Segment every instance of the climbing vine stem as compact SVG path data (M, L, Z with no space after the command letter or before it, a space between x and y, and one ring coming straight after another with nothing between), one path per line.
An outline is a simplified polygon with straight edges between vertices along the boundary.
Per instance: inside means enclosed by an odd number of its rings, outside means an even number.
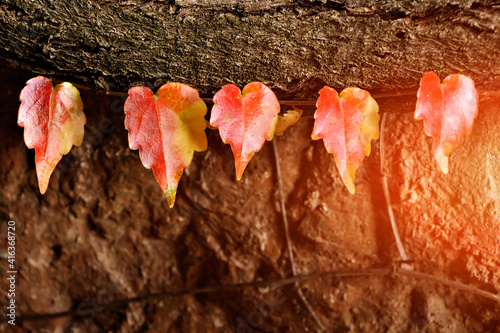
M309 274L271 280L232 284L198 288L184 289L147 294L131 298L112 301L104 305L94 305L99 307L99 311L105 311L116 310L127 306L133 303L148 302L163 299L188 295L196 295L214 293L232 292L246 288L279 288L288 285L326 277L346 278L351 277L388 276L406 276L442 284L455 289L470 292L484 297L500 303L500 296L484 290L471 286L413 270L409 270L395 266L390 266L379 268L366 268L358 269L329 271L318 273ZM63 317L76 317L89 314L88 313L82 314L80 308L76 309L53 313L23 315L16 318L19 322L28 321L42 321L51 320ZM7 322L7 317L0 318L0 323ZM97 311L97 309L88 309L93 310Z
M385 171L385 163L386 163L384 151L384 133L386 118L386 114L384 113L381 120L379 145L380 151L380 170L382 177L382 181L383 189L387 207L389 217L392 229L395 239L398 250L403 261L407 261L408 259L401 240L396 222L393 211L391 201L388 185L387 175ZM410 266L405 263L403 267L409 270Z
M275 160L276 172L277 178L279 199L285 233L286 243L291 268L293 276L297 276L297 273L294 260L293 249L289 231L288 221L287 217L284 194L282 180L281 169L280 165L278 148L276 142L276 138L272 141ZM325 330L325 326L324 326L312 307L305 296L302 290L298 284L298 282L295 282L297 293L313 318L318 326L321 330Z

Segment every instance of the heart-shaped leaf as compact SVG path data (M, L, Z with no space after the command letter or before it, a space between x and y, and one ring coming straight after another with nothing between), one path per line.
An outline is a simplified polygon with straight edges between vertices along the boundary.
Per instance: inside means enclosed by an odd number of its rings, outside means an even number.
M78 146L82 144L84 133L84 127L86 120L83 110L83 104L78 90L71 84L66 82L54 86L50 80L42 76L38 76L27 81L26 87L21 91L20 98L21 103L18 115L18 124L24 128L24 138L27 148L35 148L35 162L39 188L42 195L46 192L51 174L62 157L70 151L73 145Z
M143 164L146 168L153 168L154 175L165 195L170 207L174 205L177 187L184 169L191 163L194 151L203 151L207 149L207 140L205 132L206 122L204 117L207 111L207 107L195 89L179 83L167 83L158 89L155 95L148 87L134 87L129 90L129 96L124 104L125 118L125 126L129 132L128 138L130 149L140 149L140 157Z
M237 86L230 84L225 86L218 92L214 95L214 105L211 112L210 124L219 128L219 132L223 142L230 144L235 158L236 180L240 180L243 173L247 165L254 154L261 149L266 139L269 141L273 138L280 108L280 104L271 89L259 82L253 82L246 85L241 93Z
M326 150L334 155L337 167L343 181L351 194L355 193L354 179L356 170L366 156L370 155L371 147L370 140L379 138L379 122L378 105L367 91L357 88L346 88L338 95L335 89L326 86L319 91L320 96L316 102L317 109L314 116L315 120L314 128L311 136L314 141L323 138Z
M449 155L452 148L458 146L461 142L464 135L469 135L472 130L473 124L478 112L478 94L473 81L469 78L463 75L452 74L446 77L441 84L438 76L433 72L426 72L421 80L419 90L417 96L417 103L415 113L415 119L424 119L424 124L427 135L432 136L433 140L433 146L432 150L435 158L443 172L448 174Z

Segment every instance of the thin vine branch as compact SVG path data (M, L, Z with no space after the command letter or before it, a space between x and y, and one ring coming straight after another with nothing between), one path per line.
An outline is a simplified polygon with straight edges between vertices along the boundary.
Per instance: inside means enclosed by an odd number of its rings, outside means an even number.
M279 160L279 154L276 142L276 139L272 140L276 168L278 187L280 206L281 206L282 220L284 225L286 241L288 253L289 258L293 276L297 276L297 273L295 265L292 245L290 237L284 196L280 163ZM297 282L296 281L297 292L299 296L305 305L311 315L314 319L316 323L321 330L325 330L325 326L324 326L305 296Z
M419 87L412 87L410 88L381 92L374 92L370 95L375 99L391 98L405 96L416 96ZM291 106L316 106L316 100L278 100L280 105ZM481 91L478 96L485 97L500 97L500 91ZM128 97L128 92L112 91L107 91L103 91L105 95L111 96ZM73 84L76 88L83 90L92 91L96 92L96 89L80 84ZM201 98L204 102L209 104L213 104L213 98ZM62 82L64 81L53 78L51 79L55 82Z
M458 282L452 281L429 274L409 269L402 268L395 270L395 275L404 275L409 277L420 278L418 279L428 280L446 285L453 288L460 290L471 292L478 295L485 297L500 303L500 296L478 288Z
M325 277L334 277L338 278L349 277L388 276L406 276L443 284L452 288L473 293L500 303L500 296L478 288L432 275L416 271L391 266L388 267L329 271L278 279L262 281L232 284L198 288L186 289L141 295L136 297L113 301L103 305L99 305L99 311L107 311L121 308L127 306L132 303L144 302L187 295L196 295L213 293L232 292L240 289L249 288L259 288L268 287L273 289L288 285ZM75 317L81 315L81 310L75 309L61 312L40 314L23 315L16 318L19 322L49 320L64 317L71 316ZM0 323L6 322L8 318L1 318Z
M379 145L380 151L380 170L382 177L382 183L389 216L393 232L398 250L403 261L407 261L408 259L403 246L398 230L392 207L389 189L388 186L387 176L385 172L384 132L386 119L386 115L385 112L382 116L380 131L380 141ZM411 267L407 264L403 264L405 268L409 269Z
M394 271L390 266L383 268L373 268L344 270L330 271L270 280L222 285L207 287L185 289L148 294L120 300L112 301L104 305L99 305L99 311L106 311L118 309L127 306L132 303L148 302L161 299L184 296L185 295L197 295L214 293L231 292L246 288L268 288L273 289L317 278L321 278L330 276L339 278L346 277L360 277L389 275ZM82 316L82 313L87 312L77 309L53 313L24 315L15 318L20 322L47 320L70 316ZM9 318L1 318L0 323L6 322Z
M272 141L275 160L278 188L280 206L282 215L282 219L284 226L287 248L291 267L293 276L297 275L296 269L294 261L294 257L293 250L290 238L289 231L287 216L286 212L284 194L282 182L282 178L280 165L279 158L279 154L275 138Z

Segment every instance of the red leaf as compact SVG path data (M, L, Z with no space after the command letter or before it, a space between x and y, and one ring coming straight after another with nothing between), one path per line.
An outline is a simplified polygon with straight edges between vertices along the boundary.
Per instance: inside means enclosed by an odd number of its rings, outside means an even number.
M457 146L461 143L463 136L471 133L474 121L477 115L478 109L478 94L475 88L474 83L471 79L463 75L450 75L445 78L441 84L438 76L432 72L427 72L421 80L419 90L417 96L417 103L415 113L415 119L424 119L424 124L427 135L433 136L433 152L436 160L445 174L448 173L448 167L449 155L452 148Z
M78 91L74 86L67 82L53 86L50 80L41 76L28 80L25 88L21 91L20 98L21 103L18 115L18 124L24 128L24 139L28 148L34 148L36 169L40 193L45 194L52 173L63 155L68 153L73 145L79 146L83 142L85 118L83 111L83 104Z
M356 88L345 88L338 97L335 89L326 86L319 91L320 96L316 102L317 110L314 115L315 121L313 132L311 136L313 140L324 139L324 143L328 152L334 155L336 164L342 179L351 194L355 193L354 179L356 170L366 156L370 155L371 147L370 140L379 138L379 124L378 105L367 91Z
M129 145L131 149L140 149L140 157L143 164L146 168L153 168L155 178L164 192L170 207L174 206L177 186L185 168L191 163L194 151L203 151L207 149L207 140L205 132L206 122L204 117L207 111L206 106L196 90L186 85L178 83L166 83L154 94L148 87L134 87L129 90L129 96L124 104L125 118L125 126L129 132Z
M219 132L223 142L230 144L235 158L236 180L240 180L243 173L254 153L260 150L266 140L270 141L273 138L280 108L279 102L271 89L259 82L252 82L245 86L241 94L238 87L232 84L226 85L218 92L214 95L214 105L211 112L210 124L219 128Z

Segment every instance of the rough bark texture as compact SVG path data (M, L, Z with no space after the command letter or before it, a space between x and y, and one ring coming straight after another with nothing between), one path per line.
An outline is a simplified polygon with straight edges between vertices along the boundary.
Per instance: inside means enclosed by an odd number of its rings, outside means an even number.
M0 56L29 71L0 68L0 180L1 294L8 290L4 256L8 220L16 220L18 277L16 295L19 316L77 310L73 316L20 321L13 328L0 320L0 331L73 332L310 332L318 329L293 287L240 289L230 292L162 299L109 309L110 302L146 294L195 287L274 279L291 275L279 206L272 146L268 144L254 156L240 182L236 182L231 149L220 141L217 131L208 130L209 150L196 156L180 182L176 207L170 209L151 171L142 168L137 151L129 151L123 120L123 97L105 96L86 90L81 91L88 121L83 145L72 149L55 170L46 195L39 195L32 152L23 144L23 129L16 125L19 93L28 79L40 72L93 87L123 91L136 84L155 86L169 80L185 82L209 95L230 81L240 86L257 79L269 84L281 97L317 99L317 92L325 82L339 89L352 84L367 88L413 87L427 69L442 75L460 72L474 77L482 92L499 90L499 10L489 1L384 1L314 2L217 0L200 3L192 1L161 2L123 1L48 5L41 2L3 1L0 5ZM422 123L413 119L415 95L376 99L387 119L384 148L376 141L356 176L356 196L350 195L339 177L332 156L327 154L322 142L309 140L313 125L312 110L277 139L292 241L299 274L339 269L386 266L399 260L387 214L379 169L379 148L385 149L385 164L395 215L407 253L413 268L500 294L500 108L500 98L482 95L474 131L451 155L449 175L442 174L430 151L431 141L422 131ZM304 293L329 332L495 332L500 330L500 304L475 295L425 281L399 277L372 277L358 278L317 278L301 284ZM5 310L8 298L1 298L0 307Z
M459 72L470 76L482 86L499 88L500 84L495 78L500 74L498 63L500 56L500 10L493 1L451 0L419 1L406 0L310 1L271 0L255 1L225 0L199 1L190 0L174 1L64 1L48 4L44 1L3 0L0 5L0 56L39 73L54 75L107 90L125 91L135 85L159 86L168 81L187 83L199 89L202 94L213 94L225 84L232 83L242 86L251 81L261 81L289 97L312 98L324 84L336 87L358 86L364 88L406 87L415 86L423 73L431 69L441 76Z

